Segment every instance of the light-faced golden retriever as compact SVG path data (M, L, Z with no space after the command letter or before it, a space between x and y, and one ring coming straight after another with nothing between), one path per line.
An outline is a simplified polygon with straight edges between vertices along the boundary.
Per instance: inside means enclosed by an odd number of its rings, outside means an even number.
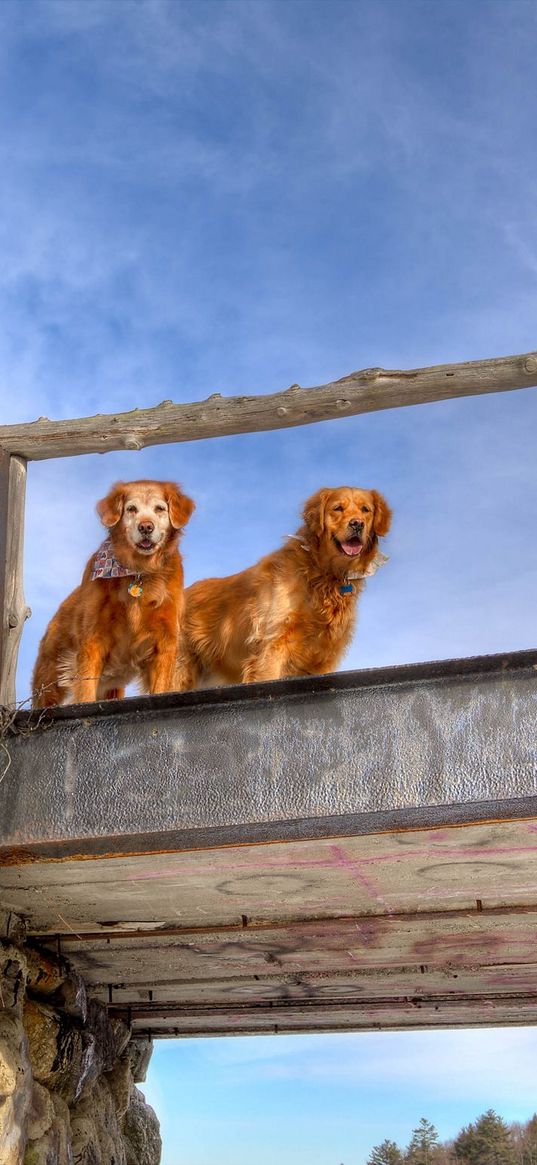
M123 696L127 684L136 679L145 693L165 692L172 687L183 606L183 569L178 547L178 539L194 508L194 503L173 483L144 480L115 484L96 509L109 535L87 564L80 585L65 599L50 623L41 642L32 681L34 707L46 707L61 703L78 703Z
M390 529L391 511L383 496L375 490L342 487L321 489L306 502L303 512L304 525L283 546L248 569L229 577L199 581L186 589L182 643L174 685L181 690L214 683L240 683L333 672L348 647L355 627L357 600L366 578L384 561L377 542Z

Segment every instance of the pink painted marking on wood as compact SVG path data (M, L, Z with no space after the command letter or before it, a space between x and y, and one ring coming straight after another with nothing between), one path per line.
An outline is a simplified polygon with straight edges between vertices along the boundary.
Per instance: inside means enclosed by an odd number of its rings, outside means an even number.
M537 861L537 846L518 846L514 845L486 847L477 844L468 846L454 847L440 847L432 849L418 848L411 848L405 853L400 850L396 852L372 855L358 859L360 865L383 864L400 861L404 861L407 857L411 859L437 859L442 856L458 858L463 861L469 858L480 858L485 861L488 857L515 856L524 856L531 853Z
M332 865L336 867L350 872L352 876L364 890L374 898L383 903L381 887L361 870L362 862L362 858L349 858L340 845L330 845L330 852L332 859Z
M428 830L425 846L422 841L416 846L410 839L417 835L407 834L410 843L398 845L397 849L378 853L351 857L345 854L343 847L346 839L336 846L327 842L328 851L326 855L299 857L295 847L312 847L312 842L295 842L286 847L278 844L273 856L265 845L231 856L230 848L225 850L225 862L221 850L215 850L211 859L190 852L187 859L185 854L167 855L169 864L164 868L156 868L124 875L124 880L128 882L170 878L218 874L221 864L226 874L256 871L275 869L329 869L335 866L352 871L354 876L363 878L362 887L378 898L380 889L372 882L368 883L363 868L374 863L378 865L443 857L457 858L463 860L474 857L485 860L491 857L522 857L530 855L537 859L537 844L484 845L479 843L458 845L452 844L453 830ZM537 833L537 823L518 823L528 834Z

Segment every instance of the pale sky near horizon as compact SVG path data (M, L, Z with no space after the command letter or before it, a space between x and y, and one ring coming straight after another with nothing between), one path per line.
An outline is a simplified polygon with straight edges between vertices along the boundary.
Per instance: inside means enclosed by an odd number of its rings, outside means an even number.
M297 383L319 384L366 366L405 368L524 352L537 348L537 5L534 0L154 0L4 0L0 7L0 394L3 422L86 415L223 394L272 392ZM24 585L33 616L23 636L18 693L25 697L39 636L103 536L93 508L114 479L150 476L179 479L198 505L183 541L187 581L244 567L296 528L304 499L319 486L346 483L380 488L395 509L388 564L367 584L357 635L343 666L355 668L536 646L536 389L386 412L280 432L30 465ZM253 1155L260 1165L362 1165L371 1146L385 1137L405 1141L422 1114L446 1136L493 1104L508 1120L532 1115L537 1037L531 1028L503 1031L334 1036L168 1043L156 1049L147 1088L163 1120L166 1165L249 1165Z

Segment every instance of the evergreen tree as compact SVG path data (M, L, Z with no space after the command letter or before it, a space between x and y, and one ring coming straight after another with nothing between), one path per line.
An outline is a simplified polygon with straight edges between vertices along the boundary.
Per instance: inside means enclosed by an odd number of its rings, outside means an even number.
M403 1155L396 1143L386 1138L381 1144L373 1148L367 1161L367 1165L403 1165Z
M453 1144L453 1154L456 1160L466 1165L475 1165L477 1151L475 1126L471 1124L462 1128L455 1140Z
M412 1137L405 1155L406 1165L432 1165L439 1148L439 1143L437 1130L426 1118L422 1117L417 1127L413 1130Z
M474 1123L464 1128L454 1142L453 1151L456 1160L467 1165L516 1165L516 1159L512 1140L508 1126L493 1110L489 1110Z

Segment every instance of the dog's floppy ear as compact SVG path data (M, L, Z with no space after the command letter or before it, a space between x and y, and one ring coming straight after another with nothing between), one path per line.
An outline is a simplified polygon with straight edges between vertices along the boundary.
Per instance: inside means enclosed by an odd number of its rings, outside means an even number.
M326 501L331 491L327 489L321 489L307 500L304 506L303 513L304 520L309 531L319 537L322 535L325 525L325 509Z
M391 526L392 514L391 509L382 495L377 490L372 490L371 493L374 503L374 515L373 528L376 535L381 537L387 534Z
M107 496L98 502L96 508L101 521L105 526L110 528L116 525L122 516L125 499L125 485L121 481L112 486Z
M182 491L179 486L174 483L167 483L165 486L165 494L168 505L170 519L172 526L176 529L181 529L189 520L195 508L195 503L186 495Z

